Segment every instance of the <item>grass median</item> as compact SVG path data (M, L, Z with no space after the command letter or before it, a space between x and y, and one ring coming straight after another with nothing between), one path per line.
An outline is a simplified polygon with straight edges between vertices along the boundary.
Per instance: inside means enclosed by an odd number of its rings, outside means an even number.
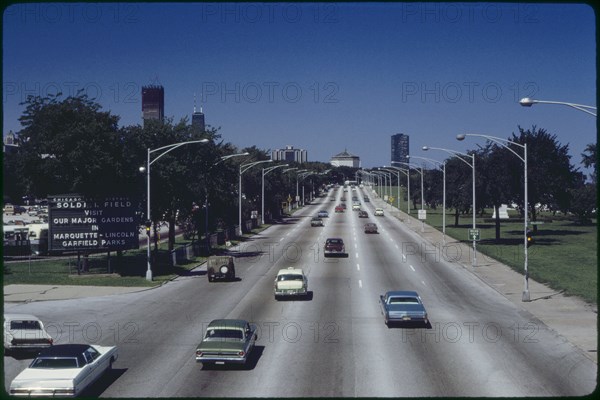
M591 303L597 304L597 220L590 225L580 225L567 216L542 213L537 218L544 223L537 225L537 232L533 234L534 244L528 249L528 271L531 278L541 283L545 283L557 291L564 290L566 295L576 295ZM524 228L522 219L518 222L514 220L519 218L514 210L509 210L510 220L501 220L500 240L495 241L495 224L491 219L493 210L486 210L483 217L477 216L476 224L481 233L480 240L477 244L477 250L487 256L504 263L516 271L523 273L524 265ZM472 213L459 215L458 227L454 225L455 219L453 210L446 210L446 234L455 239L468 244L473 242L468 239L468 229L472 229ZM426 208L427 214L426 224L442 231L442 206L435 210ZM406 202L403 198L400 210L406 212ZM413 209L410 214L416 218L417 211ZM392 193L396 193L395 186Z

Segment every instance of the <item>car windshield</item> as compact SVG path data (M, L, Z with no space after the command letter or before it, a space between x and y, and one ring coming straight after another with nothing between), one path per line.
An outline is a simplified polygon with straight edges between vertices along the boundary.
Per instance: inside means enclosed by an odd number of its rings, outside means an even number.
M11 321L10 328L13 330L40 330L41 328L39 321L33 320L21 320L17 321Z
M32 363L29 368L35 368L58 369L63 369L78 368L77 358L72 357L65 358L36 358Z
M419 298L411 297L391 297L389 300L389 304L418 304L420 303L418 299Z
M280 281L288 281L299 280L303 280L303 276L299 274L284 274L282 275L278 275L277 280Z
M234 339L243 340L243 331L236 329L209 329L206 334L206 339Z
M340 239L328 239L327 243L330 244L341 244L342 242L342 240Z

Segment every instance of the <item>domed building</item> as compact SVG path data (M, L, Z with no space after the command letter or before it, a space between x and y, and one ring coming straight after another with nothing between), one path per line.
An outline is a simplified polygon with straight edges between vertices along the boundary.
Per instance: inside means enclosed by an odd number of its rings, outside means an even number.
M357 168L360 168L360 158L357 156L349 153L346 148L344 151L332 157L329 163L334 166L345 166Z

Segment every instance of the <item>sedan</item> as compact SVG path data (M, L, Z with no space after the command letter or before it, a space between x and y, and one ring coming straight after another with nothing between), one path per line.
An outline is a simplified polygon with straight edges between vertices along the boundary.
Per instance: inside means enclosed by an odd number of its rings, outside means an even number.
M389 291L385 294L380 296L380 301L381 311L384 316L384 320L386 325L396 322L419 322L428 325L429 321L427 312L419 295L414 291Z
M343 239L339 238L327 238L324 248L324 254L326 258L333 255L345 256L346 255L345 251L345 247Z
M360 210L358 214L358 217L361 218L367 218L369 217L367 211L363 210Z
M335 208L335 213L343 213L344 211L344 207L341 206L343 205L337 205Z
M322 218L318 217L313 217L311 220L311 227L315 227L322 226L320 227L324 226Z
M45 396L74 397L80 394L101 376L106 371L111 369L118 356L116 346L104 346L81 344L64 344L53 346L40 352L30 365L13 380L10 386L10 395L17 396Z
M368 223L364 225L364 232L367 233L378 233L378 229L376 224L374 223Z
M205 364L245 364L249 355L253 349L257 340L256 327L241 319L218 319L210 322L201 342L197 347L195 354L196 361Z
M318 212L317 217L322 218L328 218L329 216L328 211L324 210L322 210Z
M6 352L21 350L38 350L49 347L54 343L52 337L47 333L41 320L35 316L27 314L4 314L4 347Z
M384 210L381 208L376 208L374 214L376 216L384 216Z

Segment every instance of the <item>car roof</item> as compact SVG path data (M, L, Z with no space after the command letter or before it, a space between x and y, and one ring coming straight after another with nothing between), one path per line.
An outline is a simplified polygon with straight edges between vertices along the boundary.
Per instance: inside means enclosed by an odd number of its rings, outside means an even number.
M387 297L420 297L416 291L388 291L386 294Z
M337 240L335 241L340 240L341 242L342 238L334 237L329 238L325 239L328 241Z
M16 314L4 314L4 319L7 320L32 320L39 321L41 320L37 317L33 315L29 314L20 314L14 313Z
M248 322L244 320L240 319L217 319L210 322L207 329L215 328L244 329Z
M290 274L304 274L302 269L298 268L288 267L289 268L279 270L277 276L281 275Z
M61 344L59 345L54 345L43 350L38 354L38 357L75 357L80 355L91 346L87 344Z

